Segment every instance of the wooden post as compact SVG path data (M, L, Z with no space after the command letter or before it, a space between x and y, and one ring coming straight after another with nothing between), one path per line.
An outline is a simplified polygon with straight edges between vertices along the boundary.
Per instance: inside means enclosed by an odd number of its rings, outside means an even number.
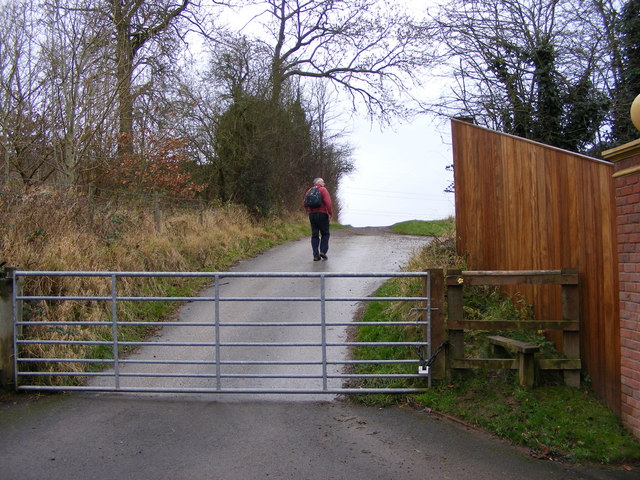
M95 187L91 184L88 189L88 217L87 221L89 226L92 228L94 227L95 209Z
M535 381L535 361L533 353L524 353L520 352L518 355L518 359L519 381L520 386L528 389L532 389L534 385Z
M444 297L444 274L442 269L429 269L431 291L426 293L426 281L424 286L425 290L424 295L430 297L431 309L431 335L430 342L432 349L432 354L434 354L436 349L445 339L445 319L444 310L445 306ZM435 360L431 367L432 378L440 380L446 377L445 351L443 351Z
M154 193L153 198L153 215L155 228L156 232L160 232L161 230L162 213L160 208L159 195L156 193Z
M206 205L204 199L200 199L198 203L199 207L199 222L202 227L204 224L204 216Z
M562 304L563 320L580 321L580 307L579 286L575 284L562 284ZM563 330L563 352L566 357L570 359L580 359L580 332ZM564 370L564 380L566 385L580 389L580 370ZM578 273L576 269L563 269L562 273Z
M455 359L464 359L464 330L461 323L463 320L463 294L464 280L461 270L450 270L447 276L447 310L448 312L447 325L449 346L447 360L447 375L451 376L451 361Z
M12 293L13 294L13 269L6 269L6 276L0 277L0 387L7 390L15 388L14 382L15 370L15 357L13 337L14 333Z

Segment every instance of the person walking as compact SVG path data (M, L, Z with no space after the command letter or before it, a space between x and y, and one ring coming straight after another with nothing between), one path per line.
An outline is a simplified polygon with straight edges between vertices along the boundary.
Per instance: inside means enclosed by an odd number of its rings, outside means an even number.
M306 192L303 204L307 211L309 217L311 228L311 242L313 257L313 261L328 260L327 254L329 246L330 228L330 219L333 215L333 210L331 197L322 178L316 178L313 182L313 186ZM309 201L312 196L319 196L318 202Z

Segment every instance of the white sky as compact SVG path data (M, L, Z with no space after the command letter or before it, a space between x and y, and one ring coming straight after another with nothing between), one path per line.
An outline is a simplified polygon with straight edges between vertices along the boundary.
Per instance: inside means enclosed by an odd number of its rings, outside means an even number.
M450 124L436 125L424 116L410 124L396 125L381 132L378 126L371 127L367 121L355 121L351 134L345 136L345 140L354 147L355 172L343 179L338 190L341 207L340 222L357 227L368 226L386 226L406 220L432 220L443 219L454 215L454 194L443 192L453 180L453 173L445 168L452 163Z
M337 192L330 193L339 197L341 208L339 222L357 227L370 226L386 226L406 220L432 220L443 219L454 215L454 195L443 191L452 183L453 173L446 170L446 166L452 163L450 132L450 123L436 124L426 117L420 117L409 124L395 124L381 131L380 127L366 119L355 117L343 126L348 133L341 139L352 147L355 171L341 181ZM263 7L245 8L233 13L227 9L224 16L229 24L239 29ZM394 0L412 9L423 10L430 4L432 0ZM257 25L253 24L247 27L255 34L258 30ZM350 110L351 106L348 102L345 110ZM310 171L310 177L318 176Z

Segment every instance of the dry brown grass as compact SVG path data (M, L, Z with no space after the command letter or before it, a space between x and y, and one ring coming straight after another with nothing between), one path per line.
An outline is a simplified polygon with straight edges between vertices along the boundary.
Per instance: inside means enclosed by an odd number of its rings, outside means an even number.
M21 270L54 271L223 271L240 259L253 255L268 247L306 234L306 223L303 215L294 215L287 219L256 221L241 208L234 206L185 210L165 210L158 226L151 209L105 203L98 206L84 197L64 194L48 190L40 190L19 197L0 195L0 231L1 261ZM92 322L110 320L109 302L33 302L25 307L25 317L31 321L75 321ZM29 295L58 295L109 296L111 287L109 278L99 277L28 277L23 288ZM97 326L28 326L24 334L46 340L100 340L110 336L110 329ZM126 278L118 281L119 295L164 295L169 288L199 288L197 283L177 280L165 281L137 278ZM44 358L87 357L94 349L87 346L30 345L29 355ZM138 310L129 310L125 307L118 315L131 321L142 316ZM52 363L43 365L45 371L52 371L59 366ZM65 364L65 370L82 368L77 364ZM146 312L142 317L150 320Z

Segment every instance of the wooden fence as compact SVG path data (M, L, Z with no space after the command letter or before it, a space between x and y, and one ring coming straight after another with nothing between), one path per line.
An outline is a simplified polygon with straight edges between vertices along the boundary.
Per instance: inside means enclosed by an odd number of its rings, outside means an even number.
M589 374L595 393L616 412L620 412L620 342L619 331L617 259L614 191L612 178L613 164L479 127L454 118L452 128L456 213L457 251L467 255L469 270L557 270L569 265L578 267L581 305L580 346L583 369ZM518 290L533 305L536 318L562 318L560 292L544 285L506 287L512 293ZM557 346L562 349L560 337L550 333Z
M448 369L498 369L509 368L518 370L520 385L529 388L535 384L535 370L559 370L563 372L565 384L579 388L581 365L579 335L580 324L578 277L576 269L564 269L559 271L471 271L449 270L445 280L447 287L447 324L449 348L447 359ZM562 317L554 319L518 320L512 319L484 320L467 320L464 315L463 300L463 290L465 286L482 285L499 286L524 284L533 285L553 285L561 292L562 304ZM488 336L489 342L515 354L516 360L496 358L465 358L464 335L465 330L506 331L557 331L561 337L563 350L566 358L558 359L544 359L535 357L540 347L502 336Z

